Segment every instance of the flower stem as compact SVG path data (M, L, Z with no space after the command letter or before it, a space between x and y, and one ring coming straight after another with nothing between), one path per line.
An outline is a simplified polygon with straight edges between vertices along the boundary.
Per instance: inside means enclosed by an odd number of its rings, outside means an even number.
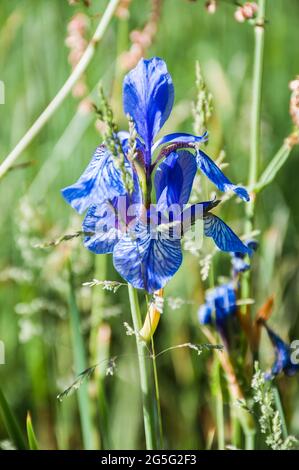
M102 38L109 24L118 5L119 0L110 0L105 11L89 44L77 65L62 87L53 99L18 143L15 147L4 160L0 166L0 179L7 172L12 165L49 120L63 102L79 79L85 71L94 55L97 45Z
M251 125L250 150L249 176L248 185L251 189L256 185L258 178L260 155L261 114L261 105L264 49L264 21L266 4L266 0L258 0L258 13L254 30L255 39L253 73L252 96ZM255 206L255 193L246 206L246 211L245 234L251 233L253 229ZM250 276L249 271L243 274L242 285L242 298L246 298L250 297ZM245 314L249 312L245 305L241 310Z
M249 178L248 183L249 187L254 187L257 181L259 168L260 156L261 115L261 105L263 69L264 47L264 21L266 4L266 0L258 0L258 14L254 30L255 38L254 57L253 74L252 97L251 124L250 153ZM251 231L253 223L255 201L252 199L247 206L247 232Z
M142 395L143 411L144 425L146 445L147 450L154 450L155 437L153 423L152 409L150 401L150 392L148 366L144 352L145 346L140 340L138 336L136 336L136 343L138 355L141 391ZM134 287L128 284L129 299L134 330L138 332L142 326L142 323L140 311L138 296L137 292Z

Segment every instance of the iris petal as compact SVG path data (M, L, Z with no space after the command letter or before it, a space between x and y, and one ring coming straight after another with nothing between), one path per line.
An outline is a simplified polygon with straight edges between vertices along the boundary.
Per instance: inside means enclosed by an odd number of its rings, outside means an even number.
M288 344L287 344L265 323L264 325L275 350L275 361L272 367L271 372L272 376L277 375L283 371L288 375L293 375L298 371L299 367L298 364L296 370L296 364L292 364L290 358L290 348Z
M227 178L213 161L213 160L201 150L198 150L196 156L197 165L200 170L206 175L219 190L224 192L229 191L233 191L242 199L248 202L250 198L245 188L235 185Z
M195 143L203 143L207 141L208 139L208 133L206 132L201 136L197 136L192 134L186 133L172 133L164 136L160 139L156 141L154 145L152 147L152 153L160 146L166 144L184 143L188 144Z
M205 304L201 305L198 311L198 318L200 323L205 325L207 324L211 324L212 320L212 314L213 310L212 309L209 305Z
M174 97L174 89L171 77L167 70L165 62L159 58L155 57L149 60L141 59L136 67L128 73L124 79L123 88L123 102L125 113L130 115L134 122L139 135L144 141L147 153L146 163L150 165L151 147L154 138L169 117L173 105Z
M139 223L135 228L134 232L123 236L114 248L113 257L113 262L116 269L124 279L136 288L144 289L151 293L165 286L180 267L182 260L182 253L180 244L180 240L168 239L163 237L161 233L157 232L154 238L145 225Z
M115 157L108 151L106 147L102 145L97 148L89 164L81 176L76 183L63 189L62 194L66 201L76 210L82 214L90 205L100 203L105 200L112 199L116 196L125 194L126 190L122 178L121 170L115 165ZM127 162L127 170L131 171Z
M211 237L214 241L216 245L220 250L225 251L237 251L243 253L249 253L249 249L227 225L220 219L216 216L211 213L204 215L204 233L207 237Z
M83 231L87 233L91 233L91 235L84 238L84 245L91 251L97 254L112 253L115 246L119 239L118 221L113 203L109 202L90 206L82 225Z
M156 195L159 208L166 208L174 204L180 205L181 207L188 202L192 188L193 182L197 169L196 163L193 155L189 152L184 150L185 151L173 152L167 156L165 160L159 165L155 175L155 181Z
M203 220L203 216L210 210L217 206L220 201L215 199L216 200L207 201L194 204L188 207L183 211L181 219L183 226L183 233L186 233L197 220Z

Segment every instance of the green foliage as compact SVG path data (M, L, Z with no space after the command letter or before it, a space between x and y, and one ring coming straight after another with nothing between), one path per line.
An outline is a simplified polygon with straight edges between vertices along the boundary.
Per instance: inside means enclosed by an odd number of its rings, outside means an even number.
M28 412L26 420L27 436L30 450L39 450L39 448L37 440L33 427L31 417L29 412Z

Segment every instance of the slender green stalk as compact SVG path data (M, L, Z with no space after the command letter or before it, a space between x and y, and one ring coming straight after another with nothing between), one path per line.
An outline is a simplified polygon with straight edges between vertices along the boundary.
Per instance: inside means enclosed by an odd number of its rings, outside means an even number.
M217 356L215 360L216 360L215 382L215 395L216 399L215 403L216 407L216 414L218 449L223 451L225 447L225 439L224 422L223 403L223 399L221 383L221 365ZM209 288L215 288L215 282L214 267L212 262L209 272Z
M266 0L258 0L258 15L256 20L256 24L254 28L255 39L253 73L252 98L251 123L250 150L250 157L249 174L248 187L254 187L257 182L260 162L260 149L261 127L262 82L263 76L264 41L264 21L266 4ZM254 199L247 204L247 232L252 231L254 212Z
M75 291L72 272L70 267L70 294L69 298L70 314L70 321L72 338L74 359L74 364L75 374L78 375L87 368L87 363L83 338L81 333L80 316L76 301ZM91 406L89 398L87 384L84 382L78 390L78 401L84 448L87 450L91 450L95 448L95 441L94 436L91 410Z
M250 161L249 180L249 184L253 186L257 180L259 166L260 150L260 133L262 85L263 69L264 45L264 21L266 0L258 0L258 16L256 20L256 24L254 28L255 36L254 63L253 74L252 104L251 121L251 140Z
M101 17L100 21L90 42L77 65L60 90L42 113L14 148L0 165L0 179L4 175L18 158L53 115L69 94L76 83L85 71L93 57L98 43L100 42L108 26L119 3L119 0L110 0L104 13Z
M146 446L147 450L153 450L155 443L155 436L153 424L152 408L150 400L150 390L148 369L144 350L145 348L144 344L139 339L136 335L136 343L138 355L141 391L142 395L143 411ZM142 327L142 323L139 304L137 291L128 283L128 288L131 312L134 329L137 333Z
M153 365L154 382L155 388L156 402L158 418L159 436L159 441L160 445L159 448L162 449L164 448L163 429L162 416L161 411L160 396L159 385L157 369L154 342L153 335L151 338L152 355Z
M253 416L247 410L240 408L238 410L238 415L239 421L243 431L245 438L245 449L248 450L254 450L255 448L255 439L256 431L255 422Z
M256 431L252 432L248 431L250 432L245 433L245 450L254 450L255 448L255 432Z
M218 358L216 358L217 363L216 366L216 372L215 383L217 390L215 394L216 414L217 431L218 441L218 450L225 450L225 438L224 423L223 402L223 398L221 384L221 367Z
M236 410L235 409L235 405L232 400L230 407L231 411L231 412L232 438L231 436L233 446L238 449L241 447L241 427Z
M258 176L260 160L260 147L261 125L262 84L263 72L264 44L264 20L265 16L266 0L258 0L258 15L256 20L256 24L254 28L255 39L253 73L252 98L251 123L250 150L249 177L248 184L250 188L254 188L258 180ZM246 206L246 212L245 233L249 233L253 231L255 204L255 195ZM250 274L249 271L243 274L242 283L242 297L246 298L250 297ZM241 310L244 314L248 311L245 305Z
M281 421L282 429L282 433L284 440L287 439L288 435L288 432L285 417L281 400L279 391L277 387L273 385L272 389L274 397L275 403L276 408L279 414Z

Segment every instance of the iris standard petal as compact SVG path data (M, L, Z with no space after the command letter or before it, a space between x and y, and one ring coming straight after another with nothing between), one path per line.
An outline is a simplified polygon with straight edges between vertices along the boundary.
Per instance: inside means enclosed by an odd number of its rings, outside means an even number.
M144 289L151 293L165 286L180 267L182 260L182 253L180 244L180 240L164 238L162 234L157 232L155 238L145 225L139 223L132 232L122 237L115 247L113 253L113 261L115 268L125 280L131 284L136 288Z
M220 250L225 251L236 251L244 253L249 253L249 249L239 238L221 219L216 216L209 213L203 216L204 222L204 233L207 237L211 237L214 241L216 245Z
M141 59L136 67L125 76L123 84L123 103L125 113L130 115L134 122L139 135L144 141L147 152L146 164L150 164L151 147L154 138L169 117L173 105L174 97L174 89L171 77L167 70L165 62L157 56L149 60Z
M121 170L117 167L115 158L105 146L101 145L96 150L89 164L81 176L75 184L62 189L62 194L66 201L76 210L82 214L90 205L99 203L104 200L111 199L119 195L124 195L126 191L122 176ZM126 164L127 171L131 171L130 164Z
M118 221L114 205L117 203L114 200L114 204L109 202L90 206L82 225L83 231L92 234L84 237L84 246L93 252L97 254L112 253L115 246L119 239Z
M182 151L174 152L167 156L157 169L155 176L155 185L157 202L158 206L162 206L168 207L173 204L177 204L181 207L188 202L197 168L194 156L189 152L183 149ZM161 196L163 193L163 199Z
M210 157L203 152L202 150L198 150L196 154L196 159L198 168L204 173L219 190L224 192L228 191L232 191L236 193L240 198L248 202L250 198L245 188L238 186L234 185L222 172Z
M192 134L186 133L174 133L168 134L164 136L155 142L155 143L152 147L152 154L159 146L167 144L174 144L176 143L181 144L202 143L206 142L208 139L208 133L206 132L201 136L197 136Z

